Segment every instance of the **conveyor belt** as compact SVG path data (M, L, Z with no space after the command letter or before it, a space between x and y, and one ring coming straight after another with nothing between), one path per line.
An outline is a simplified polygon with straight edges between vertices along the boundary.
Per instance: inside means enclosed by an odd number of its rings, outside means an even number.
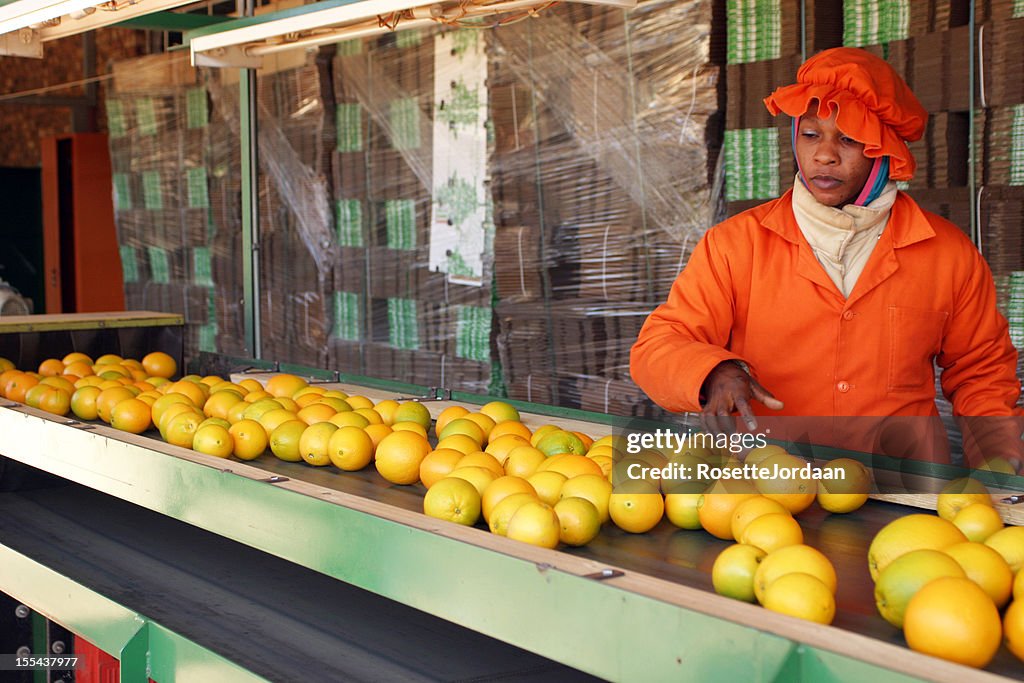
M902 632L884 621L877 613L867 558L868 548L875 534L893 519L922 510L870 499L860 510L844 515L831 515L816 505L798 516L806 543L822 551L834 564L838 576L837 609L834 626L890 643L905 646ZM583 548L559 547L561 551L618 567L712 592L711 570L717 554L733 543L719 539L702 530L681 530L664 519L656 528L645 534L633 534L622 531L613 525L606 525L596 539ZM265 454L249 464L275 474L372 499L409 510L421 512L425 487L421 484L402 486L390 484L377 474L372 466L357 472L342 472L332 467L314 468L302 463L289 463ZM987 671L1024 681L1024 665L1003 648ZM487 529L482 521L479 528Z
M0 542L270 680L372 681L389 680L416 681L576 681L597 680L580 672L291 563L82 486L68 485L0 495Z

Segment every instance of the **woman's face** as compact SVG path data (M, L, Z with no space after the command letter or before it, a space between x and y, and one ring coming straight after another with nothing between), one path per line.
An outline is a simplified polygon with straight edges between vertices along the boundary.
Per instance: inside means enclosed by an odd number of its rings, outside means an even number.
M840 208L856 199L866 183L874 162L863 154L864 145L843 134L835 124L835 112L826 120L809 113L800 118L795 147L796 155L808 188L818 202L825 205ZM812 105L811 111L816 111L816 107Z

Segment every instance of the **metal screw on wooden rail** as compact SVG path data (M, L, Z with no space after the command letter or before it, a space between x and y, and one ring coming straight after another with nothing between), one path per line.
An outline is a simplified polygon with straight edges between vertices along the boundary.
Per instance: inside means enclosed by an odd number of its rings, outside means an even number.
M1001 499L1002 503L1013 505L1024 503L1024 494L1018 494L1016 495L1012 495Z
M583 575L583 578L586 578L600 581L624 576L624 572L613 569L604 569L597 572Z
M257 480L258 481L268 483L280 483L284 482L289 481L289 478L275 475L266 478Z

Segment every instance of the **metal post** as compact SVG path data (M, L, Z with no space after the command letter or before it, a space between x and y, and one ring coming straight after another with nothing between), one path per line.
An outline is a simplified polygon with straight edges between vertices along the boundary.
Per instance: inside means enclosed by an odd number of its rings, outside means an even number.
M241 191L244 329L246 349L251 357L257 359L261 358L260 285L258 183L259 160L258 155L258 124L256 71L252 69L242 69L239 82L241 154ZM255 4L253 0L238 0L239 13L245 16L253 16Z

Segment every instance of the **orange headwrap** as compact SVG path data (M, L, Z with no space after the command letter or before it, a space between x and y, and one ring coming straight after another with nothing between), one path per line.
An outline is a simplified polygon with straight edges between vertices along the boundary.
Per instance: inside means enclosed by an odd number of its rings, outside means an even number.
M828 118L835 110L837 126L843 133L864 144L864 155L872 158L890 156L890 177L895 180L910 180L914 174L916 163L905 142L918 140L924 133L928 115L906 83L887 62L861 49L841 47L824 51L807 60L798 71L796 84L778 88L763 101L773 116L781 111L795 118L807 113L812 99L818 99L818 118Z

